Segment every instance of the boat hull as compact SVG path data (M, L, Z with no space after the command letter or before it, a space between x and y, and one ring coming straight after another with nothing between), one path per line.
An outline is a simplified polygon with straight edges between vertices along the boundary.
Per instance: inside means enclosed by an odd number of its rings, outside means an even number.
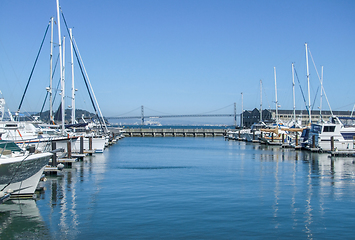
M45 167L48 163L52 155L51 153L39 153L37 154L33 154L22 156L13 157L5 158L1 158L0 167L0 190L4 192L12 191L11 196L22 195L33 195L35 191L41 176Z

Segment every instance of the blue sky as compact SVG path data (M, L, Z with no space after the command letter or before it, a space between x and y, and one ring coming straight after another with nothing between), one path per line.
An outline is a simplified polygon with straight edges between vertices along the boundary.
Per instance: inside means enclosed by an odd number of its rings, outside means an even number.
M237 111L241 112L241 92L243 92L244 109L252 109L260 105L259 80L263 80L263 108L274 108L275 93L274 80L274 66L277 74L278 100L282 109L293 109L291 63L294 62L303 90L307 92L305 49L303 45L307 42L319 73L324 65L324 88L333 110L352 110L355 100L353 92L355 88L355 1L350 0L292 1L256 1L160 0L145 1L139 0L126 1L114 0L93 1L75 0L61 0L60 3L69 27L73 27L73 32L101 109L105 116L118 116L131 111L128 115L140 115L140 105L145 105L145 115L168 114L221 113L233 113L233 103L237 102ZM56 18L56 0L13 0L0 2L0 88L11 111L16 111L28 79L47 24L52 16ZM49 81L49 39L48 35L22 107L22 111L39 111L43 103ZM93 111L78 66L74 66L77 92L77 107ZM313 109L319 108L319 81L311 58L309 58L312 103L316 97ZM70 94L69 45L67 40L66 50L66 78L67 84L66 95ZM305 109L298 83L296 81L296 109ZM324 98L322 109L329 109ZM62 35L67 35L62 21ZM58 82L59 76L55 76L54 83ZM55 43L58 38L55 27Z

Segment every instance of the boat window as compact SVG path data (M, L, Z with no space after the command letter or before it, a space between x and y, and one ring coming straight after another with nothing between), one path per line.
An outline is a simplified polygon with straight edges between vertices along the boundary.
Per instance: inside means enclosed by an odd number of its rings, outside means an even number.
M334 132L335 130L335 126L325 126L324 125L323 132Z
M6 124L5 127L17 127L17 124Z
M311 128L311 132L315 132L320 133L322 128L321 125L313 124L312 124Z
M303 138L308 136L309 134L309 129L304 129L302 132L301 138L302 136Z

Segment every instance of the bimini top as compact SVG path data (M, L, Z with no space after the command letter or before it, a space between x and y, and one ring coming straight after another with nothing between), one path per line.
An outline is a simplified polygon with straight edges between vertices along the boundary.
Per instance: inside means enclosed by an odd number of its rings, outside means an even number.
M13 141L1 140L0 141L0 150L1 148L0 153L1 153L3 149L6 150L14 151L16 152L20 152L22 151L20 147L17 146Z

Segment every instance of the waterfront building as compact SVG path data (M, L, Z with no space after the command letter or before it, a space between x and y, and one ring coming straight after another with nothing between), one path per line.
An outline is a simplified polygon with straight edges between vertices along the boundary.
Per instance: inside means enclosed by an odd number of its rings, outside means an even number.
M256 123L260 121L260 109L255 108L251 111L245 110L241 116L243 116L243 128L250 128L252 124ZM311 110L311 118L312 122L320 122L323 118L326 122L332 115L330 111L322 111L320 114L320 110ZM293 118L293 110L282 110L278 109L278 118L281 122L285 123L290 122ZM301 124L304 126L309 124L309 116L307 110L296 110L295 112L296 116L296 120L300 120ZM275 122L276 116L276 111L272 110L264 109L262 113L263 122L268 123ZM350 111L333 111L333 115L340 117L350 117L353 113Z

